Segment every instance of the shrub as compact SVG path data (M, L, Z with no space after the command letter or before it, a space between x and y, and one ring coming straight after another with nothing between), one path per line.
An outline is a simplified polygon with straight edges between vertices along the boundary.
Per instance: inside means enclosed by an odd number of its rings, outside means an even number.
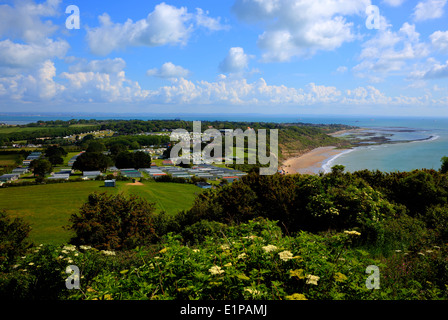
M189 243L193 245L196 244L201 243L205 241L206 237L221 237L223 233L222 232L226 229L227 225L214 221L202 220L191 225L186 227L181 233L184 242Z
M5 210L0 210L0 270L8 270L11 264L13 264L18 256L22 255L31 244L28 238L29 233L31 230L31 226L20 218L12 218L8 216Z
M126 249L133 248L139 245L150 242L155 236L155 231L153 227L153 215L155 211L155 204L150 203L143 199L133 195L127 198L122 195L109 195L106 193L93 193L89 195L88 200L81 208L79 214L74 214L69 218L72 225L68 227L77 234L71 241L74 245L90 245L98 249Z

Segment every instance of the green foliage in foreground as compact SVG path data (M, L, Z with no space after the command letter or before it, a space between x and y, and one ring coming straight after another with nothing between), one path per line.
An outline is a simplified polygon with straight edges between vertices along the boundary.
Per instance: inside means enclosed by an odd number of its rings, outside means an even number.
M96 195L90 197L106 197L112 203L117 200L125 210L113 210L114 205L105 208L105 219L114 223L99 222L96 218L102 207L91 201L84 207L91 217L86 225L102 227L93 235L101 240L95 243L88 240L62 247L45 245L31 250L22 256L16 255L3 262L0 277L0 297L38 299L150 299L154 300L187 299L290 299L391 300L397 299L434 300L448 298L448 176L440 171L429 170L389 173L362 171L354 173L344 173L342 168L336 167L332 173L320 176L292 175L261 176L251 173L238 182L199 194L191 209L172 215L162 213L154 214L152 206L138 206L138 199ZM145 236L130 245L115 247L121 251L108 251L111 247L102 245L107 237L121 230L125 230L120 239L139 237L139 230L114 222L127 220L128 207L146 211L141 214L154 230L149 238ZM80 290L68 290L65 286L67 265L77 265L81 271ZM370 266L378 266L379 278L373 282L365 270ZM378 289L367 288L369 283L379 285Z
M307 299L367 300L374 299L448 299L447 278L448 263L446 257L448 246L428 248L417 253L396 252L387 259L373 258L369 252L359 247L358 240L359 234L355 232L344 232L318 235L302 231L294 236L285 236L275 222L263 219L257 219L237 226L223 226L218 237L206 237L203 242L193 247L183 245L180 237L172 234L168 235L157 245L119 252L99 250L86 246L77 247L68 245L61 247L46 245L34 248L18 259L11 272L0 274L0 297L5 298L38 299L127 300L216 299L220 300L241 299L264 299L268 300ZM69 290L65 287L67 276L65 270L68 265L77 265L80 270L80 289ZM379 289L368 289L365 283L372 283L365 269L371 265L377 265L380 271Z

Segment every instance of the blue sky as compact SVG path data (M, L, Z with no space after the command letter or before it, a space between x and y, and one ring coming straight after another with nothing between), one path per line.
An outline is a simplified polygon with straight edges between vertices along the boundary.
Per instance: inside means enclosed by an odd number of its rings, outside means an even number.
M204 113L337 114L448 116L448 0L381 0L228 0L150 1L146 0L104 1L17 0L0 3L0 112L77 112ZM80 29L68 29L66 7L76 5L79 9ZM376 6L378 15L372 15L371 5ZM369 21L375 25L368 29Z

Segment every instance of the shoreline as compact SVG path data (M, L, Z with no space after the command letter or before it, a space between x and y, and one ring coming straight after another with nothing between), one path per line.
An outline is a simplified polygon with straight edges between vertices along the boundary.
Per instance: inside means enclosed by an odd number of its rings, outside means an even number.
M338 149L334 146L319 147L300 155L293 156L283 161L279 167L279 170L282 170L284 174L307 174L316 175L320 173L320 172L325 173L331 172L331 168L335 159L336 159L344 154L354 151L355 149L376 146L386 146L396 144L406 144L411 143L433 141L441 137L435 134L428 137L414 140L389 141L369 144L359 143L350 147L342 149ZM329 134L336 136L346 133L353 133L355 134L367 130L366 128L361 128L357 129L353 129L343 130Z
M288 158L281 164L280 169L286 174L319 174L319 172L325 172L324 166L330 161L341 155L341 154L352 150L354 149L338 149L334 146L328 146L326 147L322 147L316 148L300 156Z

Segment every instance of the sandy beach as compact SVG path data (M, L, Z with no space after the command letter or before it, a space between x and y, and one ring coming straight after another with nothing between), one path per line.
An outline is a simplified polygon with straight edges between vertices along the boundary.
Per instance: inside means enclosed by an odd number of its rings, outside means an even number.
M301 156L297 157L290 158L284 161L280 169L284 170L285 174L294 174L298 173L303 174L318 174L319 171L323 171L322 166L325 164L326 160L342 152L346 151L346 149L338 149L332 145L328 147L320 147L313 150Z

